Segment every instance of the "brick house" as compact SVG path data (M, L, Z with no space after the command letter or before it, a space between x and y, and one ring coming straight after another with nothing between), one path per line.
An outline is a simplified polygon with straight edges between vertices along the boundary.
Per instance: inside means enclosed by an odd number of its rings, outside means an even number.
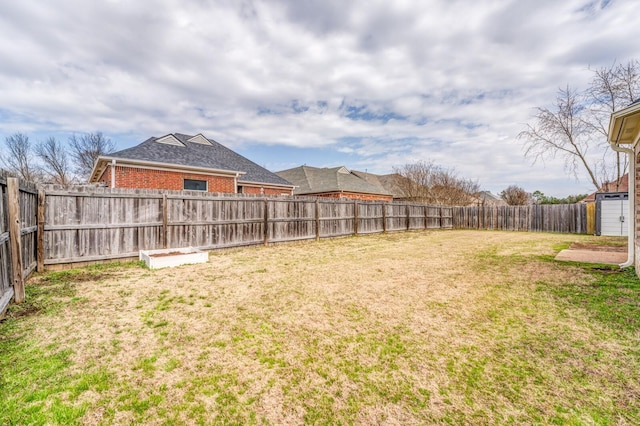
M200 134L193 136L176 133L157 138L152 137L137 146L99 157L94 165L89 182L100 182L111 188L161 189L174 190L197 190L210 192L276 195L291 195L294 187L291 183L211 139Z
M373 184L353 173L344 167L326 168L319 168L307 166L301 166L296 168L276 172L277 175L295 185L294 195L307 196L314 196L332 198L345 198L371 201L375 200L392 201L393 195L387 190L380 186Z
M615 180L610 182L605 182L600 190L592 193L579 202L583 203L594 202L596 201L596 194L599 192L607 193L618 192L628 192L629 188L629 177L628 173L620 177L619 181Z
M640 242L638 238L640 234L640 163L639 159L640 147L640 100L637 100L627 107L612 114L610 122L608 140L612 148L616 151L626 153L629 157L629 174L628 178L629 186L628 196L629 204L629 217L634 219L628 222L628 259L621 267L635 266L636 273L640 275Z

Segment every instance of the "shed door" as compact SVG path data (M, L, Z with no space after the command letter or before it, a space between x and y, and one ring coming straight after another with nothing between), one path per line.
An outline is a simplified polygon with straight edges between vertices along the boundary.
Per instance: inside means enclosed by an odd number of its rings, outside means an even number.
M629 200L601 200L601 235L606 236L628 236L628 226L627 222L628 218Z

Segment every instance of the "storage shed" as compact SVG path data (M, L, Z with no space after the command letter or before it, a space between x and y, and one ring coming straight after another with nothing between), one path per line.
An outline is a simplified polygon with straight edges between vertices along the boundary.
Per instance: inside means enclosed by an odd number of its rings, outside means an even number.
M595 197L596 201L596 235L609 236L628 236L629 204L628 192L611 192L609 193L597 193Z

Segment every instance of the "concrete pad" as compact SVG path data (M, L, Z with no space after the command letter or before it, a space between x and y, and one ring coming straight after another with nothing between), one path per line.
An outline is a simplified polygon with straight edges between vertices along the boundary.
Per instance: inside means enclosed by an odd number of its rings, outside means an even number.
M627 259L627 253L618 251L587 250L579 249L566 249L559 252L555 258L555 260L564 261L569 261L591 263L616 264L624 263Z

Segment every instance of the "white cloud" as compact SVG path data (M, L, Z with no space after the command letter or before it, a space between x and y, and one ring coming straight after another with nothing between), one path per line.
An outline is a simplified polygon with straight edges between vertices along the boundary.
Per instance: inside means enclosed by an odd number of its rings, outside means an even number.
M41 2L27 0L0 5L0 84L4 91L0 108L0 137L19 131L45 135L100 130L109 135L127 135L120 147L173 131L202 132L233 148L253 146L264 156L273 151L286 156L287 148L322 149L337 164L384 173L401 164L429 158L497 190L512 183L561 195L583 191L589 182L576 184L557 159L531 166L515 138L536 106L552 104L557 88L568 84L583 88L591 78L588 69L640 57L637 26L630 17L640 13L640 5L629 1L548 0L360 1L168 1L162 7L146 2L92 2L65 0ZM282 164L283 158L251 158L259 163ZM272 151L258 150L263 145L275 147Z

